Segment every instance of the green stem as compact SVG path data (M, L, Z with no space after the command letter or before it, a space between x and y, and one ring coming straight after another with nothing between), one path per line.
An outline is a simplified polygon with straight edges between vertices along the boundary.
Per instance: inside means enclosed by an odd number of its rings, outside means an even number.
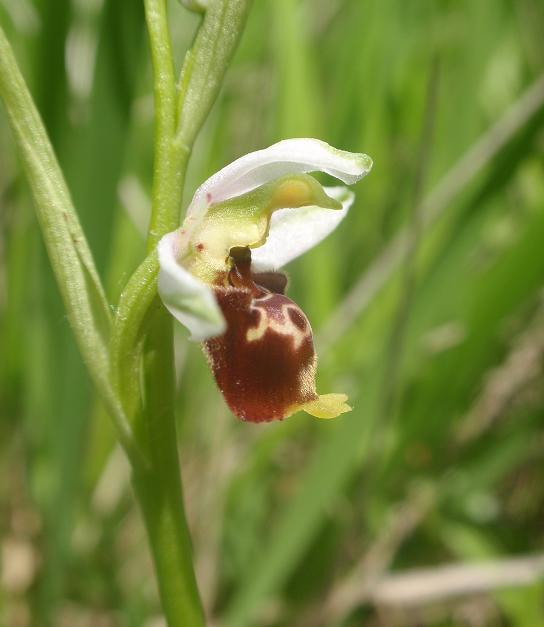
M196 583L189 536L184 511L174 412L174 371L172 322L162 305L156 300L157 306L145 316L149 321L144 351L145 404L138 414L135 429L141 443L146 448L148 467L135 469L134 484L144 517L154 560L162 606L169 626L174 627L185 625L197 627L204 626L204 615ZM148 251L153 251L161 237L178 226L179 212L188 152L175 142L177 96L165 0L144 0L154 74L155 130L155 154L151 217L147 243ZM142 312L139 323L130 327L136 334L140 334L144 316Z
M176 94L169 36L163 0L146 0L146 11L155 79L156 132L152 214L149 227L148 247L150 254L132 276L122 293L112 335L112 368L119 381L130 378L121 371L127 351L133 351L133 363L139 363L134 339L143 337L142 322L156 294L158 263L153 249L162 235L175 229L179 222L179 208L185 172L192 148L199 131L214 103L231 59L244 27L253 0L214 0L208 9L197 34L193 48L187 53Z
M142 349L146 331L148 327L148 315L152 303L157 295L156 284L159 266L157 255L154 250L146 258L131 277L124 290L117 308L110 349L110 365L112 385L117 392L123 403L124 410L132 423L141 409L141 394L140 390Z
M144 0L154 75L154 94L156 125L152 210L147 245L149 255L128 283L121 297L112 336L111 353L112 378L128 415L133 418L136 437L146 452L147 466L134 469L134 486L143 512L154 560L163 609L169 626L204 626L204 615L196 584L191 555L190 540L184 513L174 414L174 369L172 324L170 316L156 298L157 264L155 249L161 237L179 226L179 211L188 160L196 137L217 96L223 78L241 33L251 0L213 0L203 20L194 44L184 63L179 89L176 88L165 0ZM142 344L144 344L144 402L137 392Z
M134 485L142 508L154 559L162 605L169 627L179 627L183 626L200 627L205 625L203 609L199 597L192 561L192 549L184 512L181 479L177 450L177 442L173 404L174 390L172 329L170 317L159 302L153 312L145 355L146 397L142 435L148 446L150 467L148 471L134 473Z
M156 128L155 133L155 155L152 198L152 210L149 228L147 247L149 252L153 250L162 236L178 226L180 205L184 177L189 151L174 141L177 123L177 94L165 0L145 0L145 8L154 76L154 97Z

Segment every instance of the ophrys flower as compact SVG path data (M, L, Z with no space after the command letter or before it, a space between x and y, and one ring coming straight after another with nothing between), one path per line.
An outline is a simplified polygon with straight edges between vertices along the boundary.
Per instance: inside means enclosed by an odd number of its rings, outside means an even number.
M202 342L217 384L233 413L243 420L258 422L282 419L300 410L321 418L332 418L350 409L345 394L317 395L315 383L317 361L310 323L300 307L284 294L287 281L279 269L321 241L341 222L353 202L354 194L344 187L322 187L308 172L323 171L348 184L353 184L370 171L373 162L365 155L340 151L317 139L289 139L241 157L208 179L195 193L182 226L162 239L158 247L160 265L159 294L172 315L189 329L192 339Z

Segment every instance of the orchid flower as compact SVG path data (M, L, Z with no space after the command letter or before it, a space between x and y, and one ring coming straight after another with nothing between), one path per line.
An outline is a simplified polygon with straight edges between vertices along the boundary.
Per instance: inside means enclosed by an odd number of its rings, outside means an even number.
M281 420L301 410L319 418L332 418L350 410L345 394L317 394L315 380L317 362L310 323L300 307L285 295L287 280L279 269L320 242L342 221L354 199L354 194L345 187L322 187L308 172L322 171L352 185L370 171L373 163L368 156L338 150L319 140L302 138L281 141L267 148L241 157L212 176L195 192L181 228L163 237L158 246L160 268L158 290L164 304L173 316L191 332L191 339L201 342L218 386L232 412L241 419L253 422Z

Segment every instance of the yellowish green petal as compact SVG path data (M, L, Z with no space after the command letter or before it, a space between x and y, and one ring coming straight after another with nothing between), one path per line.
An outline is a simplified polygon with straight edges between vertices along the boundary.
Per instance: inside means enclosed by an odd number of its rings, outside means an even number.
M272 214L279 210L316 206L326 210L342 210L342 202L329 196L318 182L308 174L299 174L279 178L245 194L210 206L200 223L192 229L191 238L181 262L194 275L206 282L212 283L229 269L229 257L231 249L237 247L246 247L255 248L263 245L267 239ZM190 225L183 225L187 230Z
M300 406L299 409L304 411L317 418L322 419L332 419L344 413L350 412L352 409L347 403L348 398L346 394L329 393L331 394L320 395L317 399Z

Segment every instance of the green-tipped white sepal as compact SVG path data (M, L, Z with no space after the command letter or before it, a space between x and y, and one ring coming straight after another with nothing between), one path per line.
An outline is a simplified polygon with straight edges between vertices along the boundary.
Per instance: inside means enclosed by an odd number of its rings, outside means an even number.
M355 183L371 171L372 159L363 153L351 153L337 149L320 140L309 138L296 138L281 141L265 149L250 153L239 158L212 176L197 190L187 211L187 215L190 220L197 220L212 205L242 195L275 179L289 175L321 171L331 175L349 185Z

